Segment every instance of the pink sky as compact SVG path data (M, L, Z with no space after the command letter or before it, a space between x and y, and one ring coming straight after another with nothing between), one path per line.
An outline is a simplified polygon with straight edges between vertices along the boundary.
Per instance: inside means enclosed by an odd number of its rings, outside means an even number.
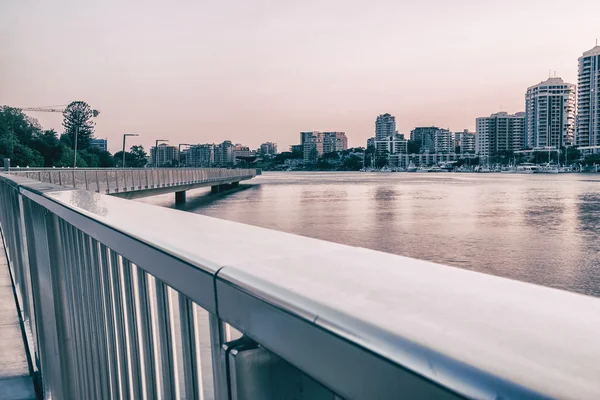
M73 100L84 100L102 112L97 120L96 136L108 138L110 151L120 150L123 132L140 133L140 138L129 138L128 143L149 146L157 139L169 139L171 144L220 142L226 139L256 147L264 141L278 142L280 151L299 141L300 130L334 130L347 132L350 146L364 146L367 138L373 136L375 116L388 111L396 116L399 132L406 133L418 125L435 125L455 130L474 129L475 118L502 110L512 112L523 111L525 88L546 79L550 69L570 83L577 83L577 58L600 38L600 1L509 0L503 1L471 0L404 0L204 1L149 1L3 0L0 4L0 104L23 107L66 104ZM60 114L31 113L46 127L62 131Z

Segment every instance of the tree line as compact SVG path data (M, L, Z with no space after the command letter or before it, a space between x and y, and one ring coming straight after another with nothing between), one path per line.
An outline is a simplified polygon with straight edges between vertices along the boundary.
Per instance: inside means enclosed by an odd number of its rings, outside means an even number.
M94 131L95 125L92 119L94 112L86 102L80 101L74 101L68 105L63 113L63 121L64 133L59 135L54 129L44 130L37 120L24 114L21 109L5 106L0 106L0 159L9 158L11 167L74 167L75 146L77 149L77 167L99 168L114 167L121 167L123 155L121 151L114 155L90 144L91 139L94 139ZM144 167L147 161L144 146L133 146L125 155L125 167ZM77 145L74 144L77 136Z

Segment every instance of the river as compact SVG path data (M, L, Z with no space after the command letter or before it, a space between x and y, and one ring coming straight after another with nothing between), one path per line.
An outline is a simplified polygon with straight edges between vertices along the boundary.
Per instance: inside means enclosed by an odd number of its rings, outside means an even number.
M417 173L285 172L265 174L242 184L238 190L212 195L205 190L189 191L187 204L176 207L186 211L354 246L359 246L585 294L600 296L600 176L591 174L529 175L499 174ZM175 208L174 195L170 194L148 198L141 201Z

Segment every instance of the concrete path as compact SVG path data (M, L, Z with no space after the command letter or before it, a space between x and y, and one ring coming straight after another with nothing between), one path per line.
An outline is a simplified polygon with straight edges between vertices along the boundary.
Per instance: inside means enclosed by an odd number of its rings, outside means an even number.
M25 350L24 341L20 324L6 257L3 245L0 239L0 400L23 400L36 399L33 383L29 370Z

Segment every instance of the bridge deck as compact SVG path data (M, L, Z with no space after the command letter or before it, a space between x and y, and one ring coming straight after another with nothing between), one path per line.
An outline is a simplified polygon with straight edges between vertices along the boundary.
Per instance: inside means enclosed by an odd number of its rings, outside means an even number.
M20 324L6 256L3 246L0 242L0 400L23 400L36 398L25 352L24 341Z

